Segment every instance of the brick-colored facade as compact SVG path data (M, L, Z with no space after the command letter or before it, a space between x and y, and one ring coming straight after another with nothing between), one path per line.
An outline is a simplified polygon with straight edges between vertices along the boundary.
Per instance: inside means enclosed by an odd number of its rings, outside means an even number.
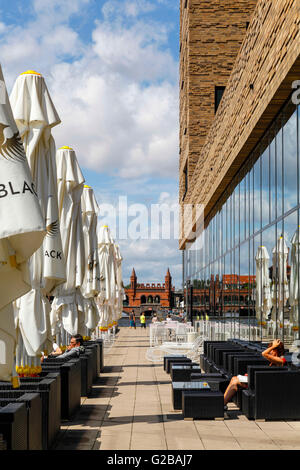
M130 288L125 288L126 299L123 309L125 312L129 312L133 309L136 314L140 314L142 311L150 313L155 312L163 308L172 308L172 294L175 289L172 285L172 278L169 269L168 270L163 284L147 283L145 284L141 283L137 283L137 278L134 268L130 280Z
M300 78L300 29L299 4L297 0L258 0L254 10L227 84L222 100L215 116L211 121L204 143L199 144L202 134L200 130L197 138L191 133L186 135L184 140L180 135L181 146L180 167L180 202L182 203L184 183L184 159L189 158L195 145L199 147L198 158L192 159L193 166L188 176L188 189L184 199L184 204L204 204L205 226L215 213L217 201L221 202L222 196L235 175L270 125L284 103L292 93L292 82ZM189 84L190 71L188 72L187 87L181 94L180 123L190 122L191 110L186 103L193 89ZM198 11L192 4L206 5L215 3L219 5L219 12L215 11L216 21L223 18L223 2L188 2L190 17ZM184 248L189 233L193 228L195 218L190 217L187 225L181 226L180 249ZM186 22L183 9L184 0L181 5L181 20L183 26ZM250 15L250 2L238 2L227 2L237 5L246 4ZM207 47L204 41L198 40L198 48ZM219 63L223 63L223 55L217 52ZM182 59L188 55L182 48ZM198 119L202 116L198 110ZM191 213L195 210L190 206ZM202 99L206 99L204 93Z
M248 276L228 274L224 274L221 283L218 275L210 277L210 288L201 287L201 281L194 281L193 288L193 316L199 315L201 317L208 313L211 316L215 316L238 313L241 316L249 316L255 313L254 293L255 281L255 276Z
M184 172L187 171L189 182L192 177L208 132L215 116L215 97L216 87L225 87L227 83L257 0L181 0L180 5L181 12L180 37L180 186L180 202L184 196L185 190L185 181Z

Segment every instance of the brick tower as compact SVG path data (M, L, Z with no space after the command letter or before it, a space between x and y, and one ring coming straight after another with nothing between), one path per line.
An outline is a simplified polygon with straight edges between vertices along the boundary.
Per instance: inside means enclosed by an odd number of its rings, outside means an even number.
M133 291L133 296L135 296L137 284L137 279L136 274L134 269L133 267L132 273L130 278L130 282L132 293Z

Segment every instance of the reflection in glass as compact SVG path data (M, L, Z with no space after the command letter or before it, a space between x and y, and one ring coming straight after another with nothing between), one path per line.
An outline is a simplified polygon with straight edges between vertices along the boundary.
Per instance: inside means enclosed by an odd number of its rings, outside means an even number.
M283 133L283 155L284 171L283 175L284 181L283 180L284 194L284 212L288 211L297 205L297 111L294 111L285 124L282 131Z
M277 218L281 216L283 212L282 197L283 199L283 168L282 149L282 145L283 135L282 128L280 128L276 135L275 158L275 162L276 168L275 167L276 190L276 201L277 209L276 216Z
M261 189L260 176L260 164L261 160L259 158L254 165L253 172L253 196L254 202L253 200L254 208L254 233L261 229L261 221L260 217L261 213L261 194L260 187Z
M276 140L274 135L273 137L273 132L271 132L271 141L269 145L270 168L269 181L270 179L270 218L273 222L276 218L277 211L276 204L276 197L277 193L276 188Z
M269 148L267 147L261 157L261 173L262 177L261 179L262 183L261 196L261 201L262 207L261 205L262 217L262 228L268 224L269 224L270 218L269 210L270 206L269 201L269 178L270 174L269 167Z
M219 208L205 230L201 241L194 244L194 250L186 250L184 257L184 277L194 282L194 311L201 317L222 318L222 327L224 335L228 328L233 336L251 340L270 340L278 337L291 340L300 335L300 320L298 310L298 298L300 282L300 248L298 235L300 202L299 193L300 166L298 162L300 142L299 128L300 112L286 108L265 135L262 141L236 176L224 196L224 203L218 202ZM264 267L259 269L258 265L264 262ZM271 294L268 293L268 279Z

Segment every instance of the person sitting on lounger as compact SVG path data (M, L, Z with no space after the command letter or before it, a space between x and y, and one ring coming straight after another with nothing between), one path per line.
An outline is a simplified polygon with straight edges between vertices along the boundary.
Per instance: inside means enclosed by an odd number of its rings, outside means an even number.
M278 338L268 345L268 348L262 352L262 356L266 358L270 362L270 366L283 366L286 364L286 360L283 355L284 353L284 347L282 342ZM246 373L244 376L233 376L225 392L224 397L224 402L225 410L227 410L227 404L232 398L236 393L239 387L246 388L248 387L248 378Z
M68 359L72 357L75 358L79 357L79 355L85 352L85 349L83 345L83 340L82 335L78 334L71 336L70 343L67 349L64 353L62 353L60 348L57 348L56 351L51 353L48 357L51 358L56 357L61 359L68 358ZM44 357L42 357L41 360L43 362Z

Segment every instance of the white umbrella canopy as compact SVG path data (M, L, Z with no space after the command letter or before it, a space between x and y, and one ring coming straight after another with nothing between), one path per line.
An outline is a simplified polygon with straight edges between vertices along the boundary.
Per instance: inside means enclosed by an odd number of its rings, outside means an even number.
M123 286L122 275L122 261L123 259L121 255L119 245L115 244L114 245L115 254L116 270L116 291L115 314L115 320L116 322L121 318L123 309L123 302L125 291Z
M52 343L49 314L50 310L50 304L46 295L51 294L54 288L66 279L65 267L59 225L57 195L57 181L55 155L55 143L50 130L61 122L50 97L44 78L39 73L32 71L27 71L17 78L10 97L13 113L21 136L47 230L47 235L40 249L34 253L30 261L31 282L32 290L18 301L19 317L19 325L26 350L29 356L35 356L39 354L42 348Z
M52 304L51 317L51 326L53 332L57 331L57 324L61 324L65 331L71 335L79 333L84 334L85 329L84 316L84 308L83 299L80 288L82 286L84 278L85 256L84 241L81 208L81 199L84 183L84 178L78 163L75 151L71 147L65 146L59 149L56 154L58 186L59 216L64 255L66 260L66 267L67 279L65 283L57 287L55 291L55 297Z
M256 263L256 302L255 307L258 320L264 319L268 319L269 314L272 306L269 273L269 261L270 257L265 246L259 246L255 257Z
M98 252L97 227L97 220L99 209L93 190L90 186L85 185L83 189L81 200L83 225L85 252L85 267L84 278L81 290L83 297L85 312L85 325L89 330L94 331L100 320L98 308L94 298L100 293L100 272Z
M45 223L42 215L34 185L22 143L12 112L0 65L0 85L1 89L0 104L0 172L1 176L0 195L0 218L1 222L0 229L0 381L10 381L14 375L14 362L17 334L15 327L14 314L12 301L31 290L30 277L27 260L41 245L46 234Z
M295 232L291 240L291 263L290 282L290 286L289 301L291 308L291 320L294 326L298 326L299 322L299 288L300 276L299 278L300 270L300 225Z
M99 325L101 330L104 331L113 326L113 316L116 294L116 274L114 254L114 244L108 226L104 225L100 229L98 236L98 247L100 270L100 292L97 301L100 311L100 321Z
M275 308L273 308L272 319L276 321L276 308L278 309L279 315L278 319L281 323L283 320L283 315L284 307L289 297L289 289L287 275L287 267L288 249L283 236L280 236L275 246L272 251L272 259L273 267L271 296L272 294L272 303Z

